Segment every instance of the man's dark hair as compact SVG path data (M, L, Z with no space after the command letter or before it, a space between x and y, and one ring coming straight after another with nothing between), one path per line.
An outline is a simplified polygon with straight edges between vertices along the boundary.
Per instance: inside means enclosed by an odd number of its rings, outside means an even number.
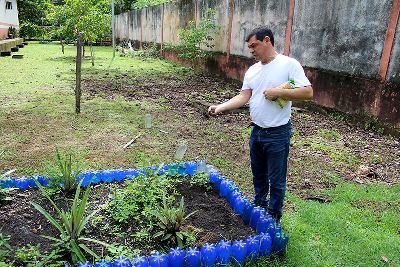
M274 46L274 37L272 31L268 28L263 26L261 27L255 28L255 29L251 31L251 33L247 36L246 41L247 42L254 36L256 36L256 39L260 41L263 41L266 36L268 36L271 42L272 46Z

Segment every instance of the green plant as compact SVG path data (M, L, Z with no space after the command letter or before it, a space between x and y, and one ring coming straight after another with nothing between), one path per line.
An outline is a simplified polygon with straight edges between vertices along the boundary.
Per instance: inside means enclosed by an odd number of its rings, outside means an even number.
M19 30L19 35L22 37L30 39L34 38L38 38L42 36L43 36L44 32L39 26L31 22L28 21L21 24Z
M213 36L217 29L215 22L215 10L209 8L206 13L205 17L197 26L195 21L190 21L185 29L180 29L178 34L179 40L179 44L172 47L178 52L178 57L188 59L193 61L199 59L206 57L209 54L201 48L205 47L207 48L211 48L215 45L209 43L214 40Z
M369 161L374 164L378 164L383 162L383 160L382 156L375 154L374 154L369 157Z
M34 245L28 244L28 246L20 248L17 249L15 253L15 260L19 265L24 266L30 264L35 264L39 262L40 262L41 254L39 249L40 245Z
M79 182L77 179L81 172L81 163L75 163L74 165L72 158L72 153L67 153L64 157L56 147L56 155L55 166L57 167L51 166L47 168L47 174L50 180L50 187L57 187L57 188L61 185L64 191L69 193L74 191L78 186Z
M98 211L97 209L87 216L85 216L85 213L91 188L89 184L83 195L82 199L80 199L80 189L81 181L76 189L75 196L71 206L70 210L66 212L60 209L50 197L45 194L46 193L41 185L36 180L36 183L42 192L47 198L61 219L60 222L56 219L48 212L42 208L39 204L33 203L32 204L48 221L56 227L60 234L59 238L56 238L48 236L43 236L55 242L55 246L61 247L63 250L71 255L71 259L75 264L79 261L86 262L85 252L96 258L98 258L95 252L94 252L83 243L83 241L92 242L108 247L108 244L94 239L88 238L83 236L83 231L89 221Z
M169 195L173 190L175 181L164 176L154 175L150 174L147 176L141 176L134 178L136 179L126 181L123 188L115 188L111 194L108 202L104 204L103 208L108 215L114 220L120 223L126 224L132 220L139 221L148 228L148 223L151 227L152 216L150 211L156 209L162 201L163 195ZM170 198L167 200L172 203L173 199Z
M148 7L161 4L164 3L172 2L172 0L137 0L132 3L132 7L136 9L139 9Z
M184 198L182 197L178 209L168 205L165 195L163 198L163 206L156 210L152 211L152 213L158 220L158 224L159 230L154 236L154 238L159 238L163 241L177 245L181 247L184 247L183 243L187 238L191 237L191 234L182 230L181 228L184 221L192 215L198 211L195 211L185 216L184 202Z
M318 134L322 137L326 139L329 139L334 141L338 141L342 139L342 137L340 133L335 130L319 129L318 132Z
M0 261L5 261L5 259L11 249L11 248L8 242L10 240L10 236L4 234L0 232Z
M129 247L122 245L121 245L114 243L107 247L108 255L108 256L110 259L114 259L120 256L122 256L128 258L133 258L140 253L140 250L138 249L132 249Z
M212 188L210 184L208 175L205 173L196 173L196 174L192 176L189 180L190 185L193 186L199 186L204 188L208 190L209 190Z

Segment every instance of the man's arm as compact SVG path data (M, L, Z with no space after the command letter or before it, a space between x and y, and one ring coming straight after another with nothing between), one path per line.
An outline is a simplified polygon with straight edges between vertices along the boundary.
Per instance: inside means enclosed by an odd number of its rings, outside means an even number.
M247 90L242 90L239 94L227 101L221 104L217 105L213 105L209 107L208 111L209 115L213 116L221 113L227 111L239 108L246 104L249 100L252 94L252 90L250 89L245 89Z
M304 87L300 87L292 89L271 88L267 88L264 92L264 96L269 100L273 101L279 98L292 101L293 100L308 100L312 99L313 95L313 90L311 86L306 86Z

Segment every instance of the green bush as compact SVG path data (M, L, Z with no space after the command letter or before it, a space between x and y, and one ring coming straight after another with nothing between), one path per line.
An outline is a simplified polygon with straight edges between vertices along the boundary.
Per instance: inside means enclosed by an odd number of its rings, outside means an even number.
M153 216L150 211L157 209L162 201L164 195L170 195L170 194L174 187L173 185L174 181L165 176L150 175L148 176L140 176L132 180L127 180L124 185L124 188L115 188L111 194L108 202L104 204L103 208L110 217L117 222L125 224L132 220L143 222L143 226L151 222ZM174 198L167 198L168 203L172 203Z
M154 238L160 238L162 242L163 240L170 244L176 246L176 245L184 249L184 242L191 238L192 234L188 232L182 230L182 225L186 219L198 211L195 211L187 215L185 214L184 203L184 198L182 197L178 209L172 206L167 204L167 200L165 196L163 196L163 205L157 210L151 212L157 219L158 232L154 236Z
M40 37L43 35L43 31L40 26L37 25L31 22L28 21L21 24L19 30L19 36L24 38L31 39L35 39Z
M209 53L202 48L204 47L211 48L215 45L209 43L214 40L213 34L214 35L218 27L214 24L215 18L215 9L208 9L205 17L197 26L195 21L190 21L185 29L179 30L178 36L180 40L178 44L172 47L177 51L180 58L188 59L193 61L197 59L205 58Z

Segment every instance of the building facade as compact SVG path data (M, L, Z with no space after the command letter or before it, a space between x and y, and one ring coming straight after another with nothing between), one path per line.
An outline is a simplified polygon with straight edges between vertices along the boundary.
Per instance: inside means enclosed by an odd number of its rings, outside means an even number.
M19 27L19 23L17 5L17 1L15 0L0 0L0 40L5 39L7 39L10 26L16 29L20 28Z

